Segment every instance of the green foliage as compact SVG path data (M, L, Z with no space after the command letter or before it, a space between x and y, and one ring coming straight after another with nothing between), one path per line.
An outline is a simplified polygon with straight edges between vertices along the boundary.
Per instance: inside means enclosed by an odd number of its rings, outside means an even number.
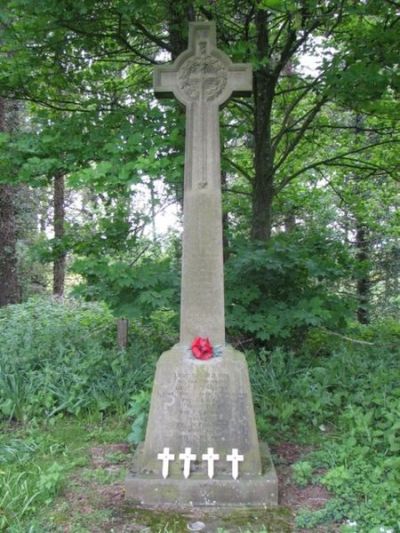
M136 445L144 440L147 423L150 404L151 394L151 390L144 390L133 396L127 415L133 418L133 421L130 433L128 437L128 442Z
M86 279L87 283L74 288L76 293L88 299L105 300L116 316L138 319L144 318L161 309L177 311L179 302L179 276L173 263L167 256L157 260L153 257L146 257L137 264L133 266L127 257L118 261L109 256L101 257L94 254L75 261L73 268L74 272L78 273Z
M104 305L84 303L72 300L61 301L46 299L33 299L23 304L0 309L0 415L9 419L25 420L37 417L51 417L57 414L67 413L75 415L86 412L125 411L132 393L141 389L151 376L155 357L159 349L152 341L152 331L136 328L136 338L131 351L120 352L113 348L115 344L115 323L111 314Z
M293 478L299 484L318 481L313 472L318 470L327 472L319 475L319 481L334 494L323 510L303 512L297 519L298 527L315 527L321 523L346 519L357 522L357 531L369 531L381 527L396 528L400 522L398 503L400 496L399 468L400 416L400 398L398 386L400 379L398 328L393 321L382 321L368 327L352 326L344 339L322 332L325 345L319 356L312 352L313 343L306 345L311 352L297 354L285 352L281 349L250 356L249 360L259 431L267 436L267 440L275 440L279 434L318 443L321 448L293 466Z
M387 112L388 106L396 93L400 91L400 85L397 64L397 33L395 27L389 22L394 13L395 6L389 2L383 4L377 1L354 4L336 42L343 55L341 60L345 59L340 72L333 70L328 77L332 89L341 101L345 101L348 107L369 109L380 112ZM353 91L349 91L348 87L353 87ZM394 108L392 112L397 113Z
M313 233L304 235L299 232L295 232L289 235L285 234L274 237L266 244L247 244L240 243L234 248L226 266L227 328L232 337L241 336L245 339L251 338L268 345L279 343L297 346L311 326L325 326L333 328L343 327L350 310L349 302L329 289L341 280L345 275L349 265L349 259L345 250L341 244L326 235Z
M18 526L25 517L42 506L48 505L61 486L65 477L66 467L54 460L54 456L63 451L59 447L50 442L43 439L41 435L36 433L35 437L30 436L26 439L8 439L6 434L0 441L0 530L8 530L7 526ZM41 454L51 461L40 464L34 461L36 457Z
M369 325L364 327L358 325L354 326L354 330L361 336L361 338L367 341L376 341L380 344L385 344L395 350L398 348L400 341L400 325L399 321L391 317L380 317Z
M382 342L377 335L372 345L359 344L343 340L338 346L337 338L333 337L332 352L326 345L323 357L317 357L312 352L308 355L301 355L276 349L269 353L264 351L258 352L255 358L251 357L249 362L253 379L253 386L255 402L261 413L267 412L270 420L279 420L280 431L290 430L301 431L304 426L313 427L318 431L324 431L331 426L336 427L339 414L342 426L349 413L353 413L355 408L369 409L377 404L389 407L391 395L395 395L396 387L396 377L399 373L398 362L398 345L394 348L391 342ZM386 441L385 446L390 447L390 442ZM350 430L351 423L345 428ZM390 431L385 436L389 438ZM380 357L375 356L378 351Z
M370 326L351 325L341 338L320 327L311 328L301 350L296 353L279 348L272 351L262 350L247 353L259 433L270 442L282 438L317 443L318 449L293 466L293 480L301 486L317 482L326 486L333 496L324 508L315 512L305 511L297 516L298 527L316 528L318 524L335 521L357 522L358 531L369 531L379 527L396 528L400 518L397 502L400 496L399 487L400 398L397 385L400 379L399 356L399 329L396 321L382 320ZM64 303L41 299L2 309L0 316L1 364L9 370L1 375L1 402L4 418L35 419L37 424L56 412L78 414L123 411L133 420L129 440L135 445L143 439L150 399L150 378L153 374L155 358L170 342L169 319L160 311L152 315L146 323L134 322L132 331L136 340L131 352L117 354L108 346L114 340L113 319L106 307L68 300ZM1 517L3 525L25 523L24 519L48 504L61 487L70 466L85 464L80 456L66 469L62 457L69 452L65 442L74 442L78 447L83 437L68 434L56 439L45 437L33 431L23 439L13 433L0 438L0 474L2 482L0 500L5 511ZM106 442L108 437L98 428L94 431L83 431L85 438ZM112 479L97 472L87 478L108 482ZM58 394L68 394L72 397L65 404L59 401ZM42 454L47 460L37 463L38 454ZM81 401L79 410L74 408L78 396Z
M296 484L300 486L304 486L308 485L312 477L313 467L311 463L307 461L301 461L296 463L292 467L292 478Z
M118 426L113 416L109 419L103 419L98 426L94 425L93 420L88 418L79 420L63 419L53 420L52 424L34 423L25 426L0 422L0 530L12 533L53 531L56 526L49 518L49 510L52 503L68 481L68 477L73 469L87 465L89 447L109 440L113 442L123 438L127 427ZM39 516L46 517L43 521L35 518ZM91 427L97 431L90 431Z

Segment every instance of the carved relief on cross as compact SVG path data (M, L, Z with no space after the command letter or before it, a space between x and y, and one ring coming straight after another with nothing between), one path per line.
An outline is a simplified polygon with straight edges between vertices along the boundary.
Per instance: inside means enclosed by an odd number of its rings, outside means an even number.
M185 188L195 187L203 188L209 185L220 186L220 171L218 107L233 95L250 95L252 87L251 65L247 64L233 64L227 55L217 49L215 23L207 22L196 22L189 25L189 40L188 49L180 55L172 65L157 66L154 70L154 91L159 98L174 97L186 106L186 163L191 159L192 164L185 165Z

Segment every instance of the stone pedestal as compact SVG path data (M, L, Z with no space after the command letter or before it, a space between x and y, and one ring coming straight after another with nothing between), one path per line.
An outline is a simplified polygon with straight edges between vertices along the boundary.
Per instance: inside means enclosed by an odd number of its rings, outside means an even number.
M165 503L169 504L202 506L247 505L265 506L277 504L277 479L267 447L259 446L246 361L243 354L226 346L222 356L206 361L195 360L187 350L179 344L161 356L157 365L145 442L137 451L131 471L126 481L127 498L146 505ZM198 459L192 462L190 478L184 479L182 472L183 466L178 455L189 446ZM215 475L213 479L207 478L207 463L201 458L210 446L220 455L220 460L215 462ZM164 480L161 475L161 463L157 456L166 446L175 457L169 466L169 477ZM236 447L244 458L239 467L239 479L232 479L232 464L225 459Z

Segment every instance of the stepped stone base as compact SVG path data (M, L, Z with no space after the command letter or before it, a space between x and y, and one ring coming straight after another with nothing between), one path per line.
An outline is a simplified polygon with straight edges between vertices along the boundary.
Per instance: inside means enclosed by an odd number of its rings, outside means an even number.
M128 499L147 505L163 503L177 505L210 506L240 505L267 506L277 504L277 479L267 446L259 447L247 365L244 355L230 347L225 347L221 356L204 362L194 359L187 348L178 344L161 356L157 364L145 441L135 454L132 469L126 480L126 494ZM190 477L186 480L182 474L182 463L178 455L190 446L192 453L197 454L197 460L192 462ZM207 475L207 465L202 456L210 446L221 458L215 465L215 476L210 480ZM161 473L161 462L156 457L166 446L175 457L169 464L169 476L163 480ZM237 480L232 479L232 465L225 458L235 447L245 459L239 465L239 476Z
M259 507L270 507L278 505L278 482L276 473L270 457L268 446L260 444L263 466L266 470L260 475L245 475L234 481L228 474L217 475L211 480L200 474L195 473L188 479L173 477L162 479L160 475L148 475L136 473L134 467L129 473L125 481L126 497L133 505L154 505L165 504L174 506L203 507L240 507L244 506ZM134 459L134 465L141 462L140 456L143 452L143 445L137 449Z

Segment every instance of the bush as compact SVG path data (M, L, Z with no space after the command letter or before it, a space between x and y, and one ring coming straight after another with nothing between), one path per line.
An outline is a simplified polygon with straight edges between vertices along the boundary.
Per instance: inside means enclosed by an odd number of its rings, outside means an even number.
M152 340L152 334L146 329L141 336L137 326L135 342L127 352L115 350L115 320L105 305L82 302L78 300L33 299L23 304L10 306L0 310L0 416L22 420L35 417L50 417L60 413L79 414L85 412L126 411L131 395L138 392L152 377L155 360L159 353L159 348Z
M294 482L298 485L302 487L308 485L311 480L313 469L313 467L311 463L307 461L299 461L292 466L292 478Z
M74 288L74 292L88 300L102 300L106 302L116 316L139 320L161 309L168 309L176 312L179 307L179 286L180 278L174 261L169 257L143 257L133 268L131 259L123 258L117 261L114 257L93 255L89 257L83 257L76 260L73 265L73 271L85 279L84 283Z
M345 326L351 310L350 303L335 293L335 287L348 273L349 259L343 245L327 235L313 234L304 235L299 232L295 232L289 235L283 234L274 237L266 243L248 243L238 242L233 248L226 266L226 284L227 322L228 332L233 339L243 339L250 340L258 346L272 347L278 345L289 347L299 347L310 327L321 326L337 329Z

